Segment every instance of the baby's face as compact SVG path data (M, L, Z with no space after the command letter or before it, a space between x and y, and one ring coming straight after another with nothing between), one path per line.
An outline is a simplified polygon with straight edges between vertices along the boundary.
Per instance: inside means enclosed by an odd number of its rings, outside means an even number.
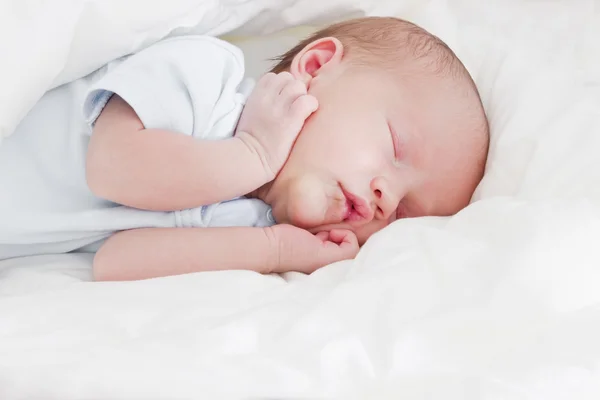
M436 115L424 115L418 103L427 97L415 91L405 90L386 75L372 70L356 70L330 77L321 75L312 81L308 91L319 100L319 109L307 120L285 165L269 190L269 200L278 223L289 223L316 232L333 228L346 228L355 232L362 244L371 235L397 219L430 215L452 215L467 205L477 184L476 174L457 172L479 167L466 165L472 159L462 142L442 135L436 121L444 121L444 108ZM430 93L435 88L425 88L424 92Z

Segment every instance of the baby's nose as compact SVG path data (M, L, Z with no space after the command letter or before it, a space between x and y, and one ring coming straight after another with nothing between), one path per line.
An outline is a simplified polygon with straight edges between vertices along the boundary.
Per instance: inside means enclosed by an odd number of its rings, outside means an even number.
M384 178L379 177L372 180L371 185L371 189L373 193L374 213L374 218L380 220L388 220L395 211L399 200L397 200L388 186Z

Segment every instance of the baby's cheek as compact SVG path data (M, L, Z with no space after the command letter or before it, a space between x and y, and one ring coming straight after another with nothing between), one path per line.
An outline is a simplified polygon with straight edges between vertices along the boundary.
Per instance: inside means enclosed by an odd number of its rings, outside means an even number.
M326 214L328 210L328 199L323 189L317 180L307 177L298 181L293 187L288 202L288 216L291 224L308 229L322 225L326 222Z

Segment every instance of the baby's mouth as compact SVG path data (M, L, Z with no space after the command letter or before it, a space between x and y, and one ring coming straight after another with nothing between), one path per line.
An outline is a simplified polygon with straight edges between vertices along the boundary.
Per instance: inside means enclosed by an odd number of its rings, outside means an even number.
M372 213L371 209L366 201L360 197L342 188L343 193L346 200L344 208L343 218L343 222L358 222L372 219Z

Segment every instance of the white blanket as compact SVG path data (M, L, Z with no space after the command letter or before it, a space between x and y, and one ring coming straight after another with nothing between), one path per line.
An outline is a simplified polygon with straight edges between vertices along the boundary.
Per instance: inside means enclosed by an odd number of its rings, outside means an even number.
M355 260L331 265L311 275L264 276L238 271L198 274L129 283L90 283L90 258L81 254L11 260L0 263L0 399L165 399L297 397L444 399L596 399L600 398L600 119L600 15L597 0L516 1L436 0L427 1L291 0L222 1L176 0L161 2L107 0L42 2L10 0L0 4L1 49L5 49L0 67L0 125L6 132L47 88L85 74L108 59L133 51L166 35L189 32L237 35L255 74L265 65L258 58L272 55L296 33L241 41L238 34L267 33L299 23L319 23L352 15L371 14L400 15L420 23L447 40L465 61L480 87L490 118L493 136L487 172L471 206L453 218L426 218L400 221L373 237Z

